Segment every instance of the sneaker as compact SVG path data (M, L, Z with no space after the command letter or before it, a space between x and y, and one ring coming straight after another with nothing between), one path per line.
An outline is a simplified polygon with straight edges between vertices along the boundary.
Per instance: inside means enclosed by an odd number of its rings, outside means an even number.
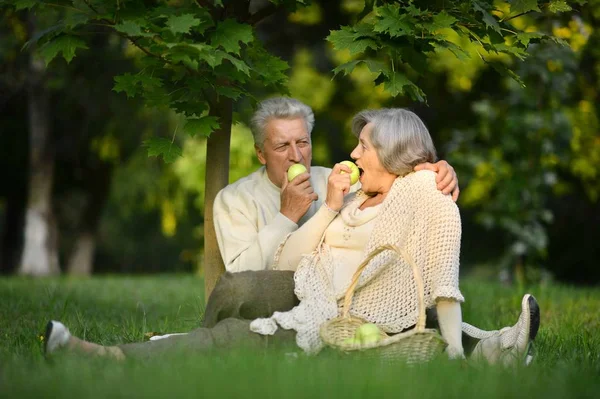
M71 335L67 327L63 324L57 321L49 321L46 327L46 329L43 342L44 342L44 353L47 355L52 353L59 349L67 344L71 336Z
M485 331L466 323L462 324L463 334L477 341L470 357L476 360L484 360L491 364L496 364L500 363L508 366L520 363L528 366L532 361L534 357L534 351L533 342L538 332L540 321L540 312L538 303L532 295L527 294L523 297L521 305L522 311L516 324L511 327L505 327L500 330L490 331Z
M535 298L531 294L526 294L522 300L522 311L518 320L514 326L500 330L501 343L503 351L508 351L505 355L523 359L524 365L529 365L532 361L534 357L534 350L533 343L539 329L540 321L540 311L539 306Z

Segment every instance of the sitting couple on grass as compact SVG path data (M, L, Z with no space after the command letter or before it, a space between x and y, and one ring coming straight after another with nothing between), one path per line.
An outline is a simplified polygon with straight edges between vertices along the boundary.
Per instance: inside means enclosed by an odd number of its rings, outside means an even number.
M446 352L449 357L483 359L491 363L513 364L531 361L530 346L539 328L539 308L532 295L524 295L518 321L514 326L492 331L484 331L463 322L460 304L464 299L459 289L459 261L461 226L459 211L453 200L458 194L455 175L447 163L431 164L437 157L428 129L415 114L402 108L360 112L353 120L353 132L359 140L351 155L361 171L359 191L352 191L348 166L337 164L330 170L314 166L288 183L284 174L291 163L301 163L310 168L311 152L310 132L315 119L309 107L293 99L279 98L264 101L253 118L253 131L258 158L265 167L221 191L215 202L215 223L221 251L229 273L223 275L208 301L203 326L186 334L178 334L148 342L103 346L76 338L61 322L49 321L45 337L46 353L52 353L60 349L116 358L145 358L166 355L175 351L198 352L224 348L294 345L309 354L317 354L324 346L319 334L320 325L339 315L345 292L357 267L374 250L388 243L401 248L416 264L424 280L425 304L431 317L428 327L438 327L447 345ZM389 335L414 328L418 317L416 293L410 266L389 251L384 251L370 260L357 285L349 313L376 324ZM442 190L454 191L452 197Z

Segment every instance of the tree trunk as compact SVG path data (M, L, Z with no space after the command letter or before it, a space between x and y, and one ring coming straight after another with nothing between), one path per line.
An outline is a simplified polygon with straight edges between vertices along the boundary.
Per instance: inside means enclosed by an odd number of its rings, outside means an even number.
M70 256L68 264L68 274L72 275L89 276L93 270L93 258L96 242L96 237L95 232L87 231L83 231L79 233Z
M54 167L54 157L49 128L49 94L44 86L45 68L43 61L31 54L29 62L28 113L29 137L29 175L27 209L25 215L24 245L19 268L19 274L38 276L56 274L60 272L57 247L57 229L51 202ZM30 37L34 30L35 24L34 17L31 13L29 19Z
M79 222L77 238L69 258L67 270L69 274L90 276L93 271L93 263L96 241L98 225L105 205L110 193L110 185L112 177L112 166L107 163L91 165L92 170L85 174L87 200Z
M220 128L212 133L207 141L206 171L205 180L206 187L205 191L204 222L204 268L205 290L205 299L208 299L219 277L225 270L218 246L213 219L213 208L214 200L218 192L228 184L229 174L229 162L232 115L232 103L229 98L221 97L212 105L209 115L219 117Z

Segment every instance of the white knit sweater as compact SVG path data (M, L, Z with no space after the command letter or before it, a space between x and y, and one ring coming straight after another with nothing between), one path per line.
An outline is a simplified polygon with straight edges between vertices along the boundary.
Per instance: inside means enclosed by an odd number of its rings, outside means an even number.
M382 245L391 244L403 248L415 262L422 274L425 287L425 304L428 308L434 306L437 299L450 299L460 302L464 300L458 286L458 281L461 226L458 209L450 197L437 190L434 173L429 171L419 171L396 180L382 205L373 231L365 248L365 256ZM322 241L313 253L302 258L295 274L295 293L302 302L289 312L275 312L271 318L254 320L251 324L251 330L263 334L273 334L278 326L297 331L296 340L299 347L309 353L317 353L323 345L318 332L320 327L325 321L338 316L345 288L334 292L332 281L334 260L328 245ZM416 289L410 265L403 259L399 259L388 250L373 258L363 272L355 292L350 313L375 323L386 332L396 333L415 325L418 317ZM348 196L350 201L365 201L365 193L359 192L355 195Z
M267 270L272 263L274 254L279 244L289 233L293 232L318 210L325 198L327 190L327 180L331 170L323 167L311 167L310 171L312 187L319 197L311 206L307 213L297 224L280 213L280 189L271 182L263 166L259 170L229 185L220 191L215 199L213 211L213 215L217 239L226 270L230 272L238 272L248 270Z

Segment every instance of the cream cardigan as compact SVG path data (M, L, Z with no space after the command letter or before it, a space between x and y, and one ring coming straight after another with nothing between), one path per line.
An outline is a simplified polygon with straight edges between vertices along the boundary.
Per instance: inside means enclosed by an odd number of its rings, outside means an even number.
M280 189L271 182L264 166L255 172L229 185L220 191L214 200L213 217L218 244L227 272L239 272L249 270L267 270L272 265L274 253L282 240L315 214L324 200L327 192L327 182L331 169L313 166L310 170L312 187L319 197L311 206L303 218L297 224L280 213Z
M434 306L437 298L450 299L460 302L464 300L458 286L458 280L461 225L458 209L450 197L437 190L434 173L429 171L419 171L397 179L383 203L373 231L365 248L364 256L384 244L392 244L403 248L416 263L423 276L425 287L425 304L428 308ZM297 331L296 340L299 347L309 353L317 353L323 345L318 333L319 327L326 321L337 316L345 288L338 290L333 289L332 280L334 260L327 244L321 242L313 253L302 258L295 274L295 292L301 303L289 312L276 312L269 318L256 320L251 323L250 330L263 334L273 334L278 326ZM375 323L387 332L396 333L413 326L418 318L416 291L410 266L387 250L373 258L362 274L355 293L350 313ZM367 196L360 191L355 195L350 195L348 204L358 201L363 202Z

